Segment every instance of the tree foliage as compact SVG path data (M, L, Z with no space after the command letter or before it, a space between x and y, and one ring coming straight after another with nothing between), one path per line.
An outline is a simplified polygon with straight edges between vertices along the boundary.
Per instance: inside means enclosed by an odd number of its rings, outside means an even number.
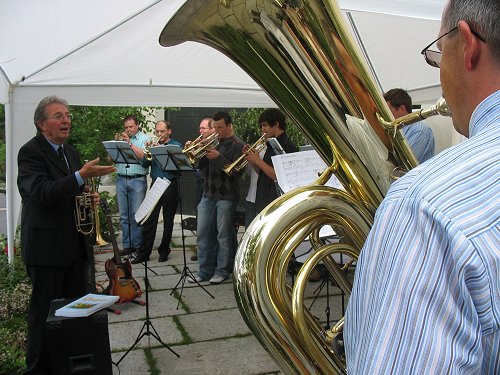
M156 110L161 108L151 107L106 107L84 106L70 106L70 111L73 115L71 133L68 142L77 148L81 155L82 160L91 160L99 156L102 160L106 160L107 154L102 144L103 141L114 139L115 134L123 132L123 118L129 115L135 115L138 119L140 128L144 131L148 132L153 130L155 125L154 116Z
M235 132L245 143L252 144L261 136L261 132L258 119L263 110L262 108L248 108L247 110L241 111L231 110L230 113L234 124ZM298 146L306 144L306 140L298 126L290 122L287 118L287 123L286 132L294 144Z

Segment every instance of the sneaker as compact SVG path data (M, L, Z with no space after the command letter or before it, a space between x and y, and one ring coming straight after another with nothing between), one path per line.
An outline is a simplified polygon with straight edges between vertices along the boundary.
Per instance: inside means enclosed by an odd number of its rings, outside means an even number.
M219 284L226 280L226 277L218 276L219 275L215 275L208 281L212 284Z
M187 278L188 282L191 283L199 283L204 281L201 277L197 276L194 277L194 280L190 274Z

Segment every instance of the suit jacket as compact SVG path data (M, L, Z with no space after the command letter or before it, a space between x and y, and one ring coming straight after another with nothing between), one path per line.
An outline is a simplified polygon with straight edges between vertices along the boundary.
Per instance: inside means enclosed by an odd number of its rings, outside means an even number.
M18 187L22 200L21 225L21 244L23 261L26 265L37 266L67 266L79 256L87 258L83 236L76 229L74 213L75 209L75 196L83 192L74 174L80 167L80 158L76 149L69 145L63 145L71 172L68 171L66 166L42 134L38 134L20 149L18 156Z

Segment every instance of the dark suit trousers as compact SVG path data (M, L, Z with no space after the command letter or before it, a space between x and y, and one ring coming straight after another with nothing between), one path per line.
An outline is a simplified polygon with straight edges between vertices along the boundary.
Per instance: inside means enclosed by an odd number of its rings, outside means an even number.
M178 184L177 179L172 179L171 183L158 202L142 227L142 237L143 235L142 245L138 255L148 256L151 254L155 239L159 216L160 209L163 209L163 233L161 242L158 250L159 254L170 251L170 243L172 236L174 218L177 210L178 198Z
M24 374L51 374L49 352L46 330L46 321L52 300L60 298L74 298L82 296L87 293L87 263L81 255L70 265L66 267L55 267L27 266L27 272L33 286L33 290L29 306L28 317L28 345L26 359L27 367Z

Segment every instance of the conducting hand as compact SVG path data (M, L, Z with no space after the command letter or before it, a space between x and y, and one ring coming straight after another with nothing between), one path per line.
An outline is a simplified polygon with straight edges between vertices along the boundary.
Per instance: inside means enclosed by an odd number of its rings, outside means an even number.
M85 179L106 175L115 171L117 169L113 166L103 165L99 165L100 159L96 158L96 159L92 160L83 165L79 172L81 177Z

